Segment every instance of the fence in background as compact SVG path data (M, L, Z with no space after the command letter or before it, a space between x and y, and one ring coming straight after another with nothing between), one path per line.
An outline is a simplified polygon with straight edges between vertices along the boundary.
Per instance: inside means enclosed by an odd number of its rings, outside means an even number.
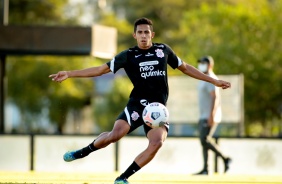
M0 155L0 170L17 171L27 171L31 170L40 171L56 171L60 172L71 171L77 171L81 172L85 171L94 172L111 172L115 171L122 172L129 166L137 155L147 147L148 142L146 138L142 136L129 136L125 137L118 142L91 154L86 158L77 160L69 163L63 161L63 154L68 150L74 150L88 145L98 135L20 135L0 134L0 141L1 148ZM222 151L231 157L233 161L228 174L251 174L278 175L282 175L282 143L281 139L237 138L219 138L217 140ZM202 158L200 142L197 137L168 137L163 146L152 162L140 170L140 172L153 173L163 173L192 174L202 169ZM223 173L223 162L210 152L213 159L208 160L211 173L215 170L219 173Z

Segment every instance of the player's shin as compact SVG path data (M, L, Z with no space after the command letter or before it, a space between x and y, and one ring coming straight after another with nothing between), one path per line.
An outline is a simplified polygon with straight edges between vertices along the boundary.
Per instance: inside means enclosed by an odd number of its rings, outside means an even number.
M127 179L136 172L141 169L139 165L134 161L128 168L125 172L121 174L119 178L126 179Z
M94 142L95 140L87 146L79 150L78 150L73 154L75 158L82 158L90 154L90 153L95 151L99 149L100 148L96 148L94 145Z

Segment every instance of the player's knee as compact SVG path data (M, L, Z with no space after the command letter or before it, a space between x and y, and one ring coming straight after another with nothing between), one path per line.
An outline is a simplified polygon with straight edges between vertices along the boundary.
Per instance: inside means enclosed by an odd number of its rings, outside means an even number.
M157 150L161 148L163 144L164 143L160 140L156 141L150 141L149 146L150 147L154 150Z
M119 141L121 138L122 137L116 134L114 135L112 135L111 138L111 142L113 143Z
M111 142L113 143L119 141L123 136L127 134L128 130L125 129L121 127L117 128L114 128L109 134L110 143Z
M109 137L110 142L113 143L119 141L123 136L120 134L116 132L110 132Z

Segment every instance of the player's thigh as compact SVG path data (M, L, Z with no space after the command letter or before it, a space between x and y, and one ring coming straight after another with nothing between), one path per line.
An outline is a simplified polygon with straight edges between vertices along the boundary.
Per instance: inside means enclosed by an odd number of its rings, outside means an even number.
M130 127L127 121L121 119L117 119L119 120L116 120L113 128L111 132L114 136L121 137L122 137L128 133L130 129Z

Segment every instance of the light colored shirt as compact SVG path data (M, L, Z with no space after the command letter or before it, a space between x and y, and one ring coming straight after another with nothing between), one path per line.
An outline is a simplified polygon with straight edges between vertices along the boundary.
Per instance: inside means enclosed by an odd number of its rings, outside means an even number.
M215 104L214 103L216 110L214 117L214 122L218 123L221 121L222 115L221 108L220 95L219 88L208 82L202 81L200 79L198 86L198 93L199 109L200 119L208 119L210 115L212 108L212 98L210 93L214 90L216 95ZM211 71L208 75L213 78L218 79L216 75L212 72Z

